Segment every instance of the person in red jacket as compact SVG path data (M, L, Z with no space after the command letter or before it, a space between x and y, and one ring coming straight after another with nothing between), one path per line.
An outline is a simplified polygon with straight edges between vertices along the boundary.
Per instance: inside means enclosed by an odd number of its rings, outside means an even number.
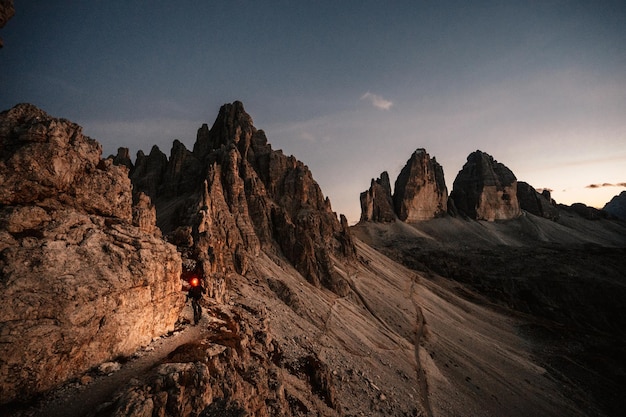
M202 314L202 310L200 302L204 293L206 292L204 288L201 284L199 278L195 277L192 277L189 282L190 286L187 296L187 300L192 299L192 306L194 314L194 324L197 325L200 320Z

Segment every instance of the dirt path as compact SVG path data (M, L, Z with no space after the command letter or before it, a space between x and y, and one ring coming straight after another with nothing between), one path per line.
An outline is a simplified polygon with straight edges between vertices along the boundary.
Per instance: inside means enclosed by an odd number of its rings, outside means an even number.
M188 325L175 332L170 336L159 338L143 349L137 351L133 358L122 365L121 369L108 375L99 376L87 385L69 384L47 395L34 406L5 415L13 417L83 417L111 399L116 390L123 386L132 378L136 378L146 373L153 367L159 363L170 353L178 347L186 343L202 338L203 333L207 333L209 319L205 308L202 319L197 326ZM183 312L185 317L191 316L190 307L187 306Z

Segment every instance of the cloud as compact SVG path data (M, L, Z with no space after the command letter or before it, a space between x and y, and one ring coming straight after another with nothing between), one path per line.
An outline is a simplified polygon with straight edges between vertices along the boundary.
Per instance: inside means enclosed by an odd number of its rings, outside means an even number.
M379 109L384 110L389 110L393 106L393 102L385 99L379 95L373 94L369 91L362 95L360 99L369 101L373 106Z
M590 184L585 187L586 188L591 188L591 189L607 187L626 187L626 182L621 182L619 183L614 183L616 184L610 183L594 184Z

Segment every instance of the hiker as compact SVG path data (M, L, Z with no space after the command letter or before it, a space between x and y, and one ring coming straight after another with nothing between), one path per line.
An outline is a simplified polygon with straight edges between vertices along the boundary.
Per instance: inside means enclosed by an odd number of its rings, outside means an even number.
M202 300L202 295L206 292L200 281L196 276L190 279L189 283L191 287L188 291L187 300L191 298L192 302L192 306L194 314L194 324L197 325L201 317L202 309L200 303L201 298Z

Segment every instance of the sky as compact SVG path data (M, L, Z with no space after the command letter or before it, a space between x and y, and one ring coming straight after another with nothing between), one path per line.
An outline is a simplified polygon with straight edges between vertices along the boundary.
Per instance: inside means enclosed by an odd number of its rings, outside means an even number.
M334 211L345 214L351 224L360 218L359 194L386 170L393 182L414 151L422 147L443 166L449 192L468 155L477 149L488 153L512 170L519 181L525 181L538 189L548 188L558 203L570 204L580 202L599 208L626 188L626 1L324 1L190 1L76 0L72 1L16 0L16 14L0 32L5 47L0 50L0 111L22 102L34 103L52 116L65 118L82 125L84 133L103 144L103 157L116 153L119 146L148 153L154 143L168 155L175 138L191 149L201 123L212 124L222 104L240 100L258 128L265 131L271 146L304 161L331 202Z

